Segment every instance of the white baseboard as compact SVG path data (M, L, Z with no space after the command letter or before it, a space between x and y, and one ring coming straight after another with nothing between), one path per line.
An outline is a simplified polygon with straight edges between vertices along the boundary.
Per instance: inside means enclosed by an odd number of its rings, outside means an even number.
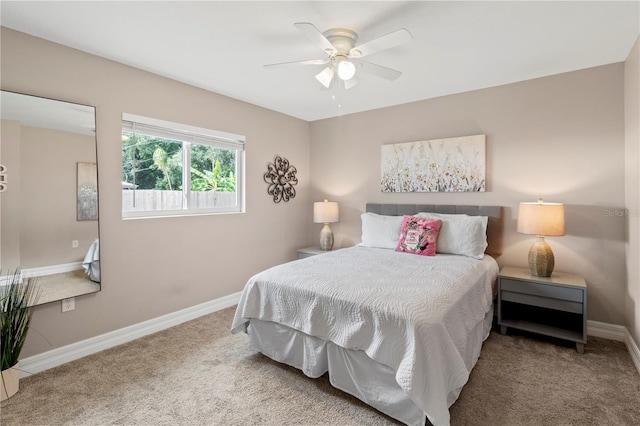
M21 377L26 377L63 364L139 338L223 309L235 305L239 302L241 292L233 294L156 318L62 347L20 360Z
M587 334L592 336L604 338L612 340L624 342L628 349L633 362L639 374L640 372L640 349L625 326L611 324L588 320L587 323Z
M637 344L633 339L630 333L625 328L625 343L630 353L632 360L640 374L640 350Z
M82 269L82 261L69 263L42 267L24 269L21 271L23 277L41 276L64 273L71 272L77 270Z
M83 267L82 261L76 262L35 268L31 268L20 270L19 282L21 282L23 278L36 277L71 272L84 268ZM8 275L4 275L0 276L0 285L9 285L13 280L13 276L10 271Z
M588 320L587 323L587 334L591 336L605 338L611 340L625 342L625 333L626 329L624 326L600 322L596 321Z

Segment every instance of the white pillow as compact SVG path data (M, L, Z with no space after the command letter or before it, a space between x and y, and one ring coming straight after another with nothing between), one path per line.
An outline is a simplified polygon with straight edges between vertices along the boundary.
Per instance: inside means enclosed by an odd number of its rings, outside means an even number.
M399 240L401 227L402 226L403 216L390 216L380 215L373 213L364 213L361 215L362 223L362 233L360 246L391 249L395 250Z
M424 218L436 219L440 219L442 222L436 244L436 252L443 253L462 255L477 259L481 259L487 246L486 231L488 220L488 216L472 216L459 214L418 213L416 216Z

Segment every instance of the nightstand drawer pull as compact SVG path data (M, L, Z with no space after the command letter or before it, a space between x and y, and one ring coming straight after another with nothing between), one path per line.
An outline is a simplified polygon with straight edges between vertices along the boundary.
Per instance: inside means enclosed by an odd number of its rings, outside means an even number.
M501 278L500 283L501 289L519 293L521 293L550 298L583 303L583 291L579 289L575 289L557 286L520 281Z
M535 306L573 313L579 314L583 314L583 304L569 301L520 293L516 293L508 291L504 291L504 287L501 293L501 300L503 301L512 302Z

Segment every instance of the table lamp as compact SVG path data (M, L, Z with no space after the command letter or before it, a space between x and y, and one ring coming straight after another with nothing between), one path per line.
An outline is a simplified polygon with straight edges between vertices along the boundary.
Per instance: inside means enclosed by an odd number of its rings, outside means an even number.
M546 242L544 236L560 236L565 235L564 206L560 203L544 203L541 198L536 202L520 202L519 207L517 225L517 232L537 236L536 242L531 247L529 251L528 258L529 267L533 276L546 277L550 277L554 267L554 256L550 246Z
M333 234L329 226L329 223L334 223L339 221L339 210L337 202L330 202L326 199L322 202L314 202L313 217L314 223L325 223L320 233L320 246L321 250L327 251L332 249L334 240Z

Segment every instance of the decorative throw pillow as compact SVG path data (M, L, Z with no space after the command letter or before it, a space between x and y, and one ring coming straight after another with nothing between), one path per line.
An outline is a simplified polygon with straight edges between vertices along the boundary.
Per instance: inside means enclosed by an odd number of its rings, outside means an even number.
M436 250L436 243L438 234L441 224L441 220L435 219L420 218L415 216L410 216L404 215L399 240L395 250L399 251L427 256L435 256Z
M376 248L395 249L398 242L398 238L403 220L403 216L392 216L380 215L368 212L361 215L362 223L362 233L360 246Z

